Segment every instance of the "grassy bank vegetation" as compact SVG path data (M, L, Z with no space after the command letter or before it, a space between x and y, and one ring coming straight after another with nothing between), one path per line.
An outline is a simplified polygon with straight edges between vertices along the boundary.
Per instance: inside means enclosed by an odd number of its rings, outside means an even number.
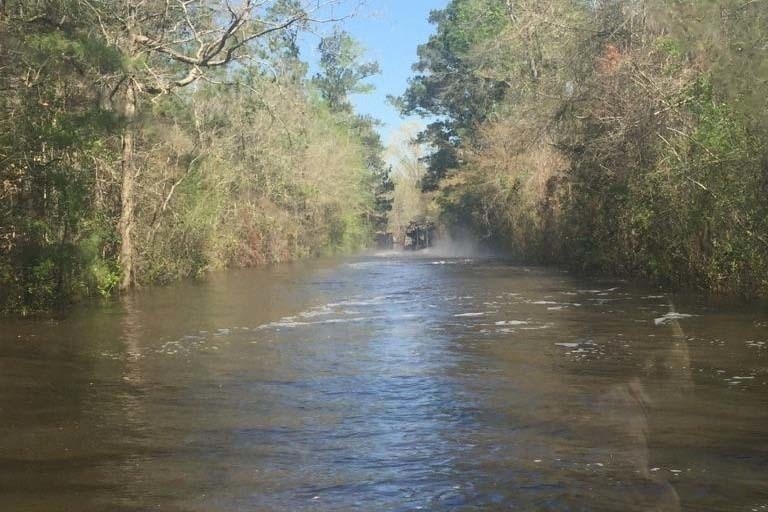
M446 9L432 13L436 32L421 48L410 87L399 101L403 112L437 116L420 138L437 149L430 158L425 190L438 190L444 219L455 226L469 227L489 244L504 248L523 260L558 263L584 270L643 277L662 285L750 295L768 296L768 3L737 0L716 1L608 0L585 2L570 0L452 0Z
M108 296L123 288L198 275L212 268L257 265L355 248L367 243L388 205L379 196L387 181L374 121L354 114L347 95L364 90L364 78L379 71L376 64L361 62L362 51L348 35L338 29L320 41L321 63L317 76L307 77L307 65L300 60L297 44L300 31L312 27L313 4L292 0L229 3L195 0L182 2L44 1L11 0L0 5L0 312L23 313L49 309L88 296Z

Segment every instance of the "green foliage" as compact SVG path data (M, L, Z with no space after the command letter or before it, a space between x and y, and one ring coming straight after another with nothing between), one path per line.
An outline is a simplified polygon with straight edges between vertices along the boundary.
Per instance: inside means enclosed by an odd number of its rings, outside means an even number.
M87 34L75 34L74 38L69 34L58 32L31 34L26 43L35 59L41 61L47 60L54 56L59 59L58 63L64 65L68 62L74 62L81 66L86 67L91 71L104 74L114 72L121 68L121 58L116 49L97 39L92 38Z
M561 0L506 2L505 16L472 10L484 2L455 0L433 16L437 33L421 48L414 78L401 103L406 111L444 116L421 135L437 147L430 172L439 183L444 220L455 225L470 226L483 241L506 249L521 259L559 262L578 269L645 277L671 287L685 286L748 295L768 295L768 175L765 170L768 129L764 115L768 86L765 50L768 7L760 2L575 2ZM503 94L492 94L484 85L502 82ZM473 31L468 29L468 19L480 21Z
M345 112L332 112L324 102L310 102L299 87L289 81L276 84L252 71L248 88L203 88L181 105L157 105L162 112L194 107L195 115L173 129L159 129L169 139L157 156L161 161L170 159L180 164L173 179L179 183L165 213L156 206L145 208L140 215L139 234L153 240L142 249L139 265L139 282L165 282L187 276L196 276L210 269L281 262L307 256L353 250L365 245L370 238L369 216L374 204L370 158L378 138L365 138L358 118ZM283 104L279 125L272 113L276 104ZM170 171L151 165L163 174ZM159 196L166 197L170 191L166 188Z
M211 269L262 264L359 248L369 242L372 230L386 210L386 172L375 120L355 115L347 96L367 89L362 80L379 69L375 63L361 63L361 48L340 30L325 39L324 74L311 83L305 79L307 65L299 59L297 36L305 26L301 1L279 0L262 3L242 30L258 35L266 23L278 25L295 18L286 29L252 41L247 48L225 47L214 60L249 52L260 65L214 66L194 89L177 87L174 95L167 94L175 80L183 79L191 67L138 41L188 24L179 4L143 4L137 8L138 33L130 34L123 15L127 4L107 1L87 4L74 0L53 0L41 3L15 0L0 4L0 184L0 313L30 314L64 306L82 299L112 297L130 274L138 283L151 284L198 276ZM219 21L210 10L184 4L201 37L215 38ZM132 272L127 275L120 254L128 231L132 236ZM190 45L168 42L166 47L184 53ZM134 180L130 202L126 197L126 175ZM133 140L131 153L120 153L127 139ZM135 104L128 101L130 89L138 94Z
M320 61L322 72L315 75L313 81L331 110L337 112L352 112L352 107L348 97L352 94L362 94L372 92L372 86L363 82L366 78L381 73L377 62L360 62L365 50L347 33L338 29L329 36L322 38L318 48L321 56Z
M684 47L681 42L671 37L665 37L661 36L656 42L656 48L673 59L680 59L684 54Z
M443 43L448 51L455 55L462 57L467 55L476 46L498 36L508 23L508 15L506 6L501 2L490 0L464 0L466 1L453 2L443 11L438 11L432 14L431 21L438 24L439 30L443 29L444 37Z
M103 194L107 190L105 166L114 161L110 147L102 141L118 126L114 114L100 110L94 85L100 74L117 71L119 60L106 44L91 36L92 26L76 5L51 1L46 9L38 11L36 5L11 2L0 16L0 65L5 70L0 79L0 281L0 312L33 313L65 305L77 299L97 294L111 286L103 265L95 279L89 270L97 260L110 260L109 246L92 247L91 240L97 217L109 217L112 203L105 201ZM26 22L13 17L22 11Z
M107 298L115 291L120 281L120 274L119 269L115 265L103 260L94 260L88 270L95 289L102 297Z

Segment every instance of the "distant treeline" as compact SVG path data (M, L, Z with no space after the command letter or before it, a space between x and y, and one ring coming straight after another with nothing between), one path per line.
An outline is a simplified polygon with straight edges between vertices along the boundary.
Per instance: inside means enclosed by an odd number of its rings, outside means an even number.
M301 31L311 27L315 3L296 0L222 2L207 0L136 1L98 0L5 0L0 7L0 313L45 310L83 297L105 295L138 284L168 281L222 267L255 265L359 247L369 241L372 230L386 221L388 181L374 120L355 115L347 96L365 89L364 79L379 70L377 64L360 62L362 51L347 34L337 29L320 41L321 67L315 77L307 77L307 65L299 59L298 41Z
M768 295L768 2L737 0L706 1L698 0L452 0L444 10L432 12L436 33L421 47L409 88L399 100L401 110L435 117L420 139L434 146L423 188L437 191L444 219L454 226L471 227L481 238L525 260L561 263L584 270L645 277L661 285L752 295Z

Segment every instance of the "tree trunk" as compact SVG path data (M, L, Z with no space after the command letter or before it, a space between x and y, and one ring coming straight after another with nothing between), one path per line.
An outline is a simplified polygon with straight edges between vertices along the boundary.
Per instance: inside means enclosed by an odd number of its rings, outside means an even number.
M137 107L137 93L135 84L131 79L127 85L125 94L124 117L126 125L123 130L122 141L121 166L122 179L121 194L121 213L118 225L118 231L121 241L119 259L120 266L122 270L122 277L120 287L123 290L130 288L134 283L134 248L132 240L132 233L134 226L135 194L136 171L134 156L134 140L135 122Z

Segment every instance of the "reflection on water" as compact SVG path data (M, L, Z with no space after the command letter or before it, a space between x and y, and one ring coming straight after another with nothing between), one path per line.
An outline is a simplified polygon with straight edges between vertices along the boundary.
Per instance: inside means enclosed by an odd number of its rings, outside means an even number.
M216 275L206 281L141 292L113 306L80 310L64 321L4 321L0 337L0 509L31 511L199 511L488 510L637 511L768 510L768 319L764 306L715 306L695 297L668 297L623 283L579 280L555 270L515 267L498 261L440 258L371 257L347 261L327 261Z

